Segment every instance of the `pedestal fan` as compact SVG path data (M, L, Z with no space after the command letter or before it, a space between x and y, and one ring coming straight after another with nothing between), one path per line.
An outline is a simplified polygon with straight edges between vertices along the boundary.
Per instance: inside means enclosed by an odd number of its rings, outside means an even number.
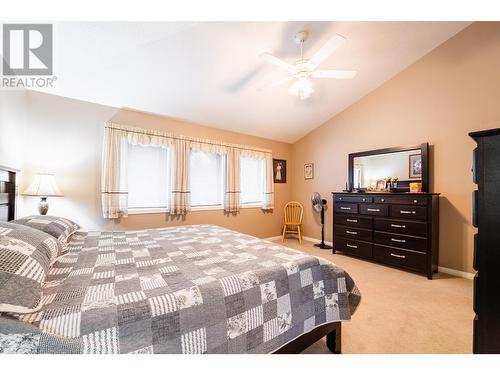
M312 200L313 208L314 208L316 212L320 213L321 223L321 243L313 245L317 247L318 247L322 249L332 249L332 247L324 243L324 212L327 201L326 200L321 198L320 194L318 192L314 192L312 195Z

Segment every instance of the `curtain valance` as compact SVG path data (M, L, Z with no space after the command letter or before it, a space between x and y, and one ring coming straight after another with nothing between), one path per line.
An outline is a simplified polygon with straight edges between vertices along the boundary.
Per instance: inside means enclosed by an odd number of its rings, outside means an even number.
M150 129L134 127L107 122L104 127L120 130L127 132L127 136L131 144L152 145L168 145L173 144L174 140L181 140L189 142L190 148L196 151L212 152L222 154L227 153L228 148L235 148L241 150L242 156L255 157L265 160L265 154L272 154L272 150L265 149L249 146L219 141L210 140L201 138L178 135L154 129Z

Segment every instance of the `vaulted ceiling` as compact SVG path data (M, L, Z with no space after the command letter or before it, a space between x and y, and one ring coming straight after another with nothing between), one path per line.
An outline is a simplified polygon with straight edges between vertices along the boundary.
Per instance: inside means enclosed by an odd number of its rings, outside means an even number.
M194 22L145 23L56 23L54 27L54 72L58 79L53 88L42 91L68 97L116 107L133 109L190 121L210 126L287 142L294 142L367 94L467 26L468 22ZM284 77L286 72L262 61L258 56L263 52L269 52L289 62L297 61L300 51L293 38L297 31L308 29L311 35L303 47L305 56L311 55L336 32L347 38L347 42L320 65L319 69L354 69L359 72L353 80L336 80L322 79L313 81L314 93L312 97L302 101L288 93L289 84L262 91L261 87Z

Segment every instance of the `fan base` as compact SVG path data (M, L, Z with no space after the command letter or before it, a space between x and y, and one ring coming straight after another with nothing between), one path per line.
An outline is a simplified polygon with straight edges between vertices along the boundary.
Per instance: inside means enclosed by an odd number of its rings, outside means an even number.
M314 244L315 247L319 247L321 249L333 249L333 247L323 243L317 243L319 244Z

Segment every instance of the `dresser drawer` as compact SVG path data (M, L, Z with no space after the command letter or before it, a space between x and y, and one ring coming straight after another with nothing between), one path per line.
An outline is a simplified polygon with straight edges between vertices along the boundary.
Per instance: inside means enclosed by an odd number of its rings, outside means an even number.
M415 196L378 196L374 198L374 203L398 204L411 205L427 205L429 200L425 197Z
M426 272L426 254L414 251L398 249L390 247L378 245L374 245L373 251L373 255L375 259L381 262L390 264L422 272Z
M427 207L417 206L411 206L395 205L391 207L390 216L394 217L405 218L410 218L420 220L427 220Z
M374 243L380 244L407 249L421 251L427 251L427 240L426 238L407 236L403 235L384 232L374 231Z
M371 229L362 229L355 227L347 227L339 225L335 225L334 229L335 233L335 236L339 236L347 238L371 242L373 233Z
M401 220L386 218L380 218L376 217L378 218L374 218L374 229L381 231L401 234L408 235L427 237L427 223L422 222L405 220Z
M372 218L366 217L343 215L339 213L334 215L334 223L340 225L363 228L372 228Z
M356 203L336 203L335 206L335 212L349 213L356 214L358 213L358 204Z
M341 202L362 203L364 202L369 203L373 202L373 198L372 197L351 195L335 195L334 197L334 201L337 202Z
M360 208L359 209L361 214L371 215L376 216L388 216L388 207L387 205L379 204L360 204Z
M334 247L335 251L340 251L350 255L352 255L364 258L372 258L372 244L368 242L357 241L340 237L335 237L334 243Z

